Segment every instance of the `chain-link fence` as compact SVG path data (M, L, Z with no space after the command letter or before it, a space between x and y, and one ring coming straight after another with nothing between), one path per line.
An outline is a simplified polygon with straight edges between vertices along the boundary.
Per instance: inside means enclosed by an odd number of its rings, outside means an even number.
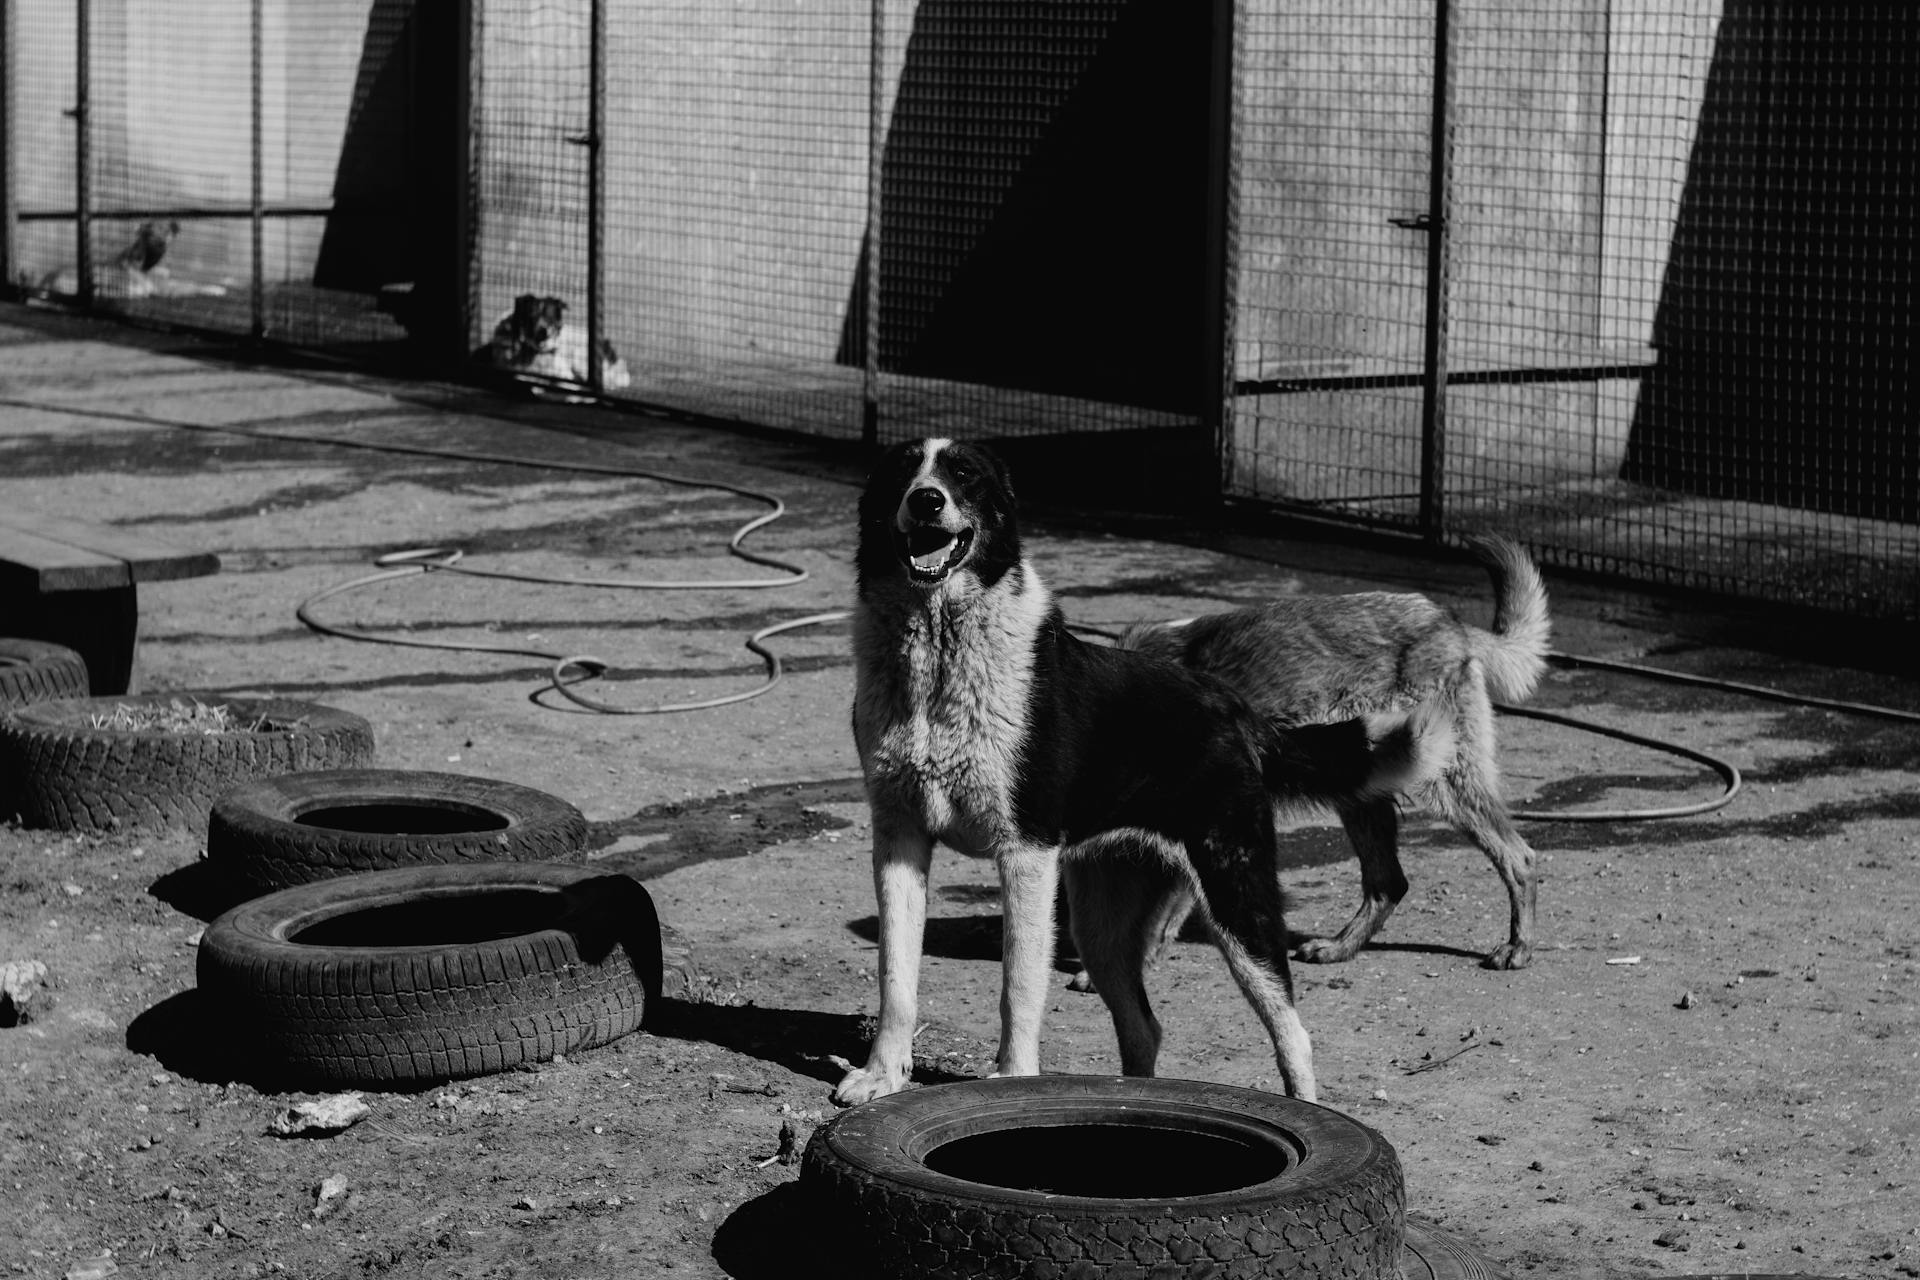
M1869 616L1920 619L1920 437L1911 414L1919 19L1907 5L1736 0L1065 0L656 0L3 0L5 89L0 254L16 291L270 340L495 365L678 411L857 440L931 433L1058 441L1089 456L1198 459L1229 501L1448 539L1488 528L1517 534L1550 563ZM539 346L531 317L559 313L564 341ZM559 304L512 320L521 297Z

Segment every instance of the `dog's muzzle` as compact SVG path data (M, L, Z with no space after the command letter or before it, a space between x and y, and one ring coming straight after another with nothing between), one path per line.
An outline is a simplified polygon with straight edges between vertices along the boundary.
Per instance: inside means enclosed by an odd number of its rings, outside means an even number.
M921 585L935 585L941 582L964 560L973 539L973 529L959 523L958 514L944 491L931 485L911 489L903 502L896 524L896 539L903 564L911 581Z

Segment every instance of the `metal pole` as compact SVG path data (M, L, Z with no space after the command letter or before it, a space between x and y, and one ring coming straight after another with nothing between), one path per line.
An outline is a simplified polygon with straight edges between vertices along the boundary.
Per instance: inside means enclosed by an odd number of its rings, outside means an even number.
M1433 72L1433 104L1430 146L1430 177L1422 411L1422 459L1420 483L1420 525L1423 538L1436 543L1445 531L1445 428L1448 344L1450 171L1451 167L1451 65L1450 0L1436 0Z
M264 121L263 90L264 57L263 0L251 0L251 146L250 226L251 240L251 336L258 341L266 334L264 267Z
M459 293L457 311L461 359L479 343L483 336L480 314L483 285L483 227L481 201L481 168L483 160L483 44L484 0L468 0L460 27L464 56L463 108L461 118L459 179L462 185L458 245L461 261L456 286Z
M591 0L590 13L588 156L587 269L587 323L589 386L596 394L605 389L601 355L604 326L603 304L604 286L604 220L605 216L604 161L606 24L605 0Z
M1202 268L1206 275L1202 293L1205 310L1199 410L1202 429L1208 432L1215 496L1225 493L1231 479L1233 403L1236 360L1239 169L1235 136L1238 75L1236 0L1213 0L1208 79L1209 180L1206 211L1208 243Z
M867 196L868 216L864 252L862 423L862 442L870 448L878 446L880 401L879 368L880 351L882 186L884 178L884 100L885 0L871 0Z
M15 274L19 270L17 252L18 198L17 173L15 67L17 43L16 9L13 0L0 0L0 293L10 292L16 283Z
M90 84L91 6L89 0L76 0L76 86L75 105L69 113L76 122L75 162L77 299L82 306L91 306L94 300L94 281L91 227L92 214L90 103Z

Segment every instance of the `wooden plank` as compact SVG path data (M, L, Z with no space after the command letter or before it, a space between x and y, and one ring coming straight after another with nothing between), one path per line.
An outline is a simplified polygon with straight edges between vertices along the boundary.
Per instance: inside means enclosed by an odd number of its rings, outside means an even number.
M29 517L16 514L0 517L0 528L11 527L35 537L124 562L130 569L132 582L153 582L204 576L219 571L219 559L213 553L189 551L139 531L61 517L36 515Z
M98 590L131 585L133 580L126 561L40 536L11 524L0 522L0 582L11 591L43 592L73 590Z

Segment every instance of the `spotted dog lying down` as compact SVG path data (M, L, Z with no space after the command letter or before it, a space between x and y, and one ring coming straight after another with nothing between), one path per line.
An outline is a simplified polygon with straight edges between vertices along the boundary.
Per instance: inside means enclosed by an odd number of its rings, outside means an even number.
M502 372L533 375L586 385L591 381L586 327L565 322L566 302L560 298L529 293L517 296L513 310L496 324L487 352L491 365ZM629 368L604 337L594 344L605 390L618 390L631 384Z

